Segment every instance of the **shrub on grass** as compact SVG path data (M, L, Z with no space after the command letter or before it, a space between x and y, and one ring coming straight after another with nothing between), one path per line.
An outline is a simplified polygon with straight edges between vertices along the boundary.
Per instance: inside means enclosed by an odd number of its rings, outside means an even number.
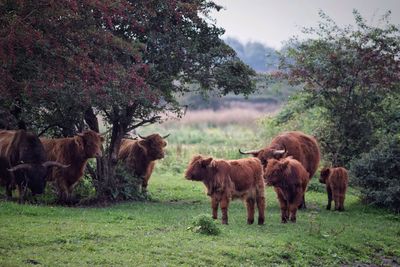
M354 178L353 183L361 188L361 198L367 203L373 204L377 206L384 207L400 213L400 135L395 135L382 140L381 143L374 148L369 152L364 154L358 159L353 161L350 169Z
M209 235L217 235L221 232L216 223L211 217L210 215L202 214L197 216L193 219L192 224L188 229L192 230L194 232Z

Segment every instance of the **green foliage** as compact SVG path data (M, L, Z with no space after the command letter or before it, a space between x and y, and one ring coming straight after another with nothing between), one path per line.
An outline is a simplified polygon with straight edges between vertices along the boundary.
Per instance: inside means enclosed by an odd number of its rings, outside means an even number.
M400 49L400 30L394 25L389 23L387 15L382 19L382 27L368 26L359 14L355 10L354 14L357 26L340 28L331 19L321 12L322 21L317 28L305 29L306 33L315 34L319 39L311 39L304 41L293 39L290 46L284 51L284 59L281 66L291 82L304 85L304 90L307 94L309 106L315 106L323 108L323 117L324 127L320 127L316 133L319 139L325 155L336 165L347 165L355 156L368 151L377 144L378 138L374 133L376 129L387 123L389 118L381 115L382 103L386 101L388 106L397 103L389 100L387 96L399 92L400 79L398 75L400 71L399 57Z
M188 229L194 232L209 235L218 235L222 232L221 231L218 227L215 221L210 215L204 214L200 214L193 219L192 224Z
M398 133L397 135L387 136L375 147L367 153L362 154L360 158L353 161L351 165L351 171L354 177L353 183L361 188L362 197L365 202L370 204L400 212L400 136Z
M119 201L124 200L143 200L147 199L146 193L142 191L141 187L142 183L142 179L133 175L127 170L125 168L122 164L118 164L116 169L116 173L115 178L112 185L107 189L110 191L110 195L111 199Z

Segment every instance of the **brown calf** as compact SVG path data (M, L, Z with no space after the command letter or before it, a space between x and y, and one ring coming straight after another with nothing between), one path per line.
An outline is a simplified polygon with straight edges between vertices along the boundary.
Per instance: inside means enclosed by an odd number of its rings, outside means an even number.
M321 170L319 182L326 184L326 188L328 196L328 201L327 210L331 210L331 203L333 199L335 206L335 210L344 211L344 204L345 196L348 184L348 173L346 169L342 167L338 167L334 168L324 168Z
M217 217L219 204L222 212L222 224L228 224L228 208L230 200L236 198L240 198L246 202L247 210L247 224L254 224L255 203L257 206L259 215L258 220L258 224L263 224L265 219L264 213L265 207L264 186L262 166L260 162L257 158L253 158L234 160L224 160L208 158L199 155L192 158L185 173L186 179L203 182L207 189L207 195L211 196L212 215L215 220Z
M289 220L296 223L296 216L297 210L303 199L309 180L309 174L300 162L290 157L279 160L273 159L269 160L267 167L265 168L264 177L267 184L273 186L280 204L281 212L281 222L285 223Z

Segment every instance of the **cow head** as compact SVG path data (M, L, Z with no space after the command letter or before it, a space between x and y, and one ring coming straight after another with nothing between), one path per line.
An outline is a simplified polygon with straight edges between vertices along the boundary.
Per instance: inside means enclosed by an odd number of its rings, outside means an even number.
M280 149L276 149L267 147L267 148L259 150L246 151L242 152L240 148L239 151L242 154L250 154L256 157L260 160L264 167L268 165L269 160L274 159L278 160L284 158L288 155L288 150L287 152L286 148Z
M206 158L200 155L196 155L198 156L193 157L185 173L185 178L189 180L199 181L203 181L203 180L213 176L216 170L215 168L215 164L212 164L214 158L210 157Z
M139 137L143 139L138 141L140 146L144 147L148 156L150 160L156 160L164 158L165 154L164 150L167 145L167 143L165 139L169 136L169 134L165 136L161 136L158 134L151 134L151 135L144 137L139 135Z
M326 167L322 169L320 173L320 177L319 179L320 183L326 184L324 183L326 183L326 179L329 177L330 173L330 168Z
M33 195L43 193L46 184L46 180L45 178L49 169L53 166L64 167L69 167L58 162L48 161L46 163L46 154L43 146L38 137L35 134L21 130L15 132L10 148L10 160L14 165L8 170L13 176L17 184L31 189Z
M269 159L268 164L265 168L264 173L264 179L266 184L269 185L276 186L280 184L281 180L281 178L287 167L289 163L289 159L283 159L279 160L275 159Z
M42 164L34 163L22 163L15 166L7 170L13 174L17 184L28 187L31 191L32 195L41 194L43 193L46 185L46 177L48 172L51 168L57 166L57 167L66 168L70 165L64 165L60 163L52 161L48 161Z
M100 157L102 156L102 152L101 148L102 144L104 141L104 137L100 135L100 134L96 132L91 130L88 130L78 134L75 138L75 141L77 144L81 149L84 157L87 158Z

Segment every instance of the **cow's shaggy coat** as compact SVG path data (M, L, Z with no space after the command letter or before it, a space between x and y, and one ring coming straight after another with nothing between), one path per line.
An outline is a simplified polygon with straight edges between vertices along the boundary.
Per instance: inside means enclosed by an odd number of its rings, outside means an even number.
M318 167L320 160L320 150L317 141L313 136L307 135L299 131L292 131L280 134L274 138L268 146L262 149L258 150L243 152L239 150L242 154L250 154L260 159L260 160L264 166L268 165L269 160L274 159L278 160L287 156L291 156L300 162L309 174L309 178L311 179ZM305 207L305 200L303 199L301 207Z
M281 212L281 222L285 223L289 220L296 223L296 215L298 207L301 203L309 181L309 174L300 162L291 157L287 157L279 160L273 159L270 160L264 172L264 177L267 184L273 186L280 204Z
M319 182L326 184L326 188L328 197L327 211L331 209L331 203L333 199L335 206L335 210L344 211L344 205L345 195L347 190L348 184L348 173L346 169L342 167L338 167L334 168L324 168L321 170Z
M164 158L165 152L165 147L167 146L167 142L165 141L166 135L164 138L158 134L154 134L144 137L138 140L124 139L122 140L118 155L118 160L122 161L125 167L134 175L142 179L142 190L146 191L150 177L153 171L157 159L158 160Z
M55 169L47 175L47 180L54 183L57 188L59 196L59 201L62 203L66 203L70 202L73 189L80 180L83 175L88 159L102 156L101 146L104 139L100 134L91 130L89 130L78 134L74 137L53 139L42 138L40 139L44 146L48 159L60 162L69 165L69 168L61 169Z
M254 158L235 160L226 160L207 158L199 155L192 158L185 173L186 180L202 181L206 187L207 193L211 198L212 214L213 218L217 220L218 206L220 205L222 213L222 224L228 224L228 209L229 203L232 198L240 198L246 202L247 210L247 223L251 225L254 221L255 203L257 206L259 215L258 220L258 224L263 224L265 219L264 213L265 207L264 186L262 165L258 159Z

